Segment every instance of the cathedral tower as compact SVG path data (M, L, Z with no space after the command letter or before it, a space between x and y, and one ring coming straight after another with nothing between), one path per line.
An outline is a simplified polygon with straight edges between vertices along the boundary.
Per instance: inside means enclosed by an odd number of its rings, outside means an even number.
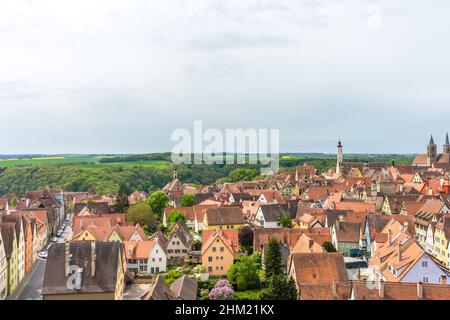
M432 166L436 164L437 160L437 146L434 142L432 134L430 140L430 141L427 147L427 165L431 167Z
M445 144L443 146L443 153L446 154L450 154L450 146L448 133L447 132L445 140Z

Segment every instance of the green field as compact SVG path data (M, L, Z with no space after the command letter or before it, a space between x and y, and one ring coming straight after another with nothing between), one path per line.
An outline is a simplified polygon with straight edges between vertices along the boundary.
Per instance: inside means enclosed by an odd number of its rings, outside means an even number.
M21 167L41 165L56 165L79 168L90 168L123 167L134 167L139 166L160 168L158 167L170 167L171 163L167 161L155 160L142 161L122 162L103 163L99 162L100 159L109 158L111 156L83 155L61 155L56 156L29 157L15 158L10 158L0 159L0 167Z

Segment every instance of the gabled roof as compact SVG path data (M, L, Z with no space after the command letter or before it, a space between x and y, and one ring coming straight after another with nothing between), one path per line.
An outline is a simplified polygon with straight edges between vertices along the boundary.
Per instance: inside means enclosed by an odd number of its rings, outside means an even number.
M302 234L296 245L294 247L292 251L292 253L322 253L326 251L322 248L322 246L317 243L311 238L306 235L307 234Z
M350 242L354 243L359 242L361 233L361 223L357 222L337 221L339 222L336 222L334 228L335 226L336 237L338 242Z
M209 226L230 225L239 225L244 224L243 212L241 208L233 207L220 207L216 208L210 208L206 210L205 215L207 222Z
M150 254L153 249L158 243L156 240L148 240L144 241L124 241L125 255L127 260L128 259L144 259L148 260L150 258Z
M171 284L169 288L173 295L174 299L190 301L188 300L196 300L197 294L197 286L198 288L197 282L193 279L186 275L184 275Z
M203 230L202 234L203 236L202 254L218 239L223 242L228 249L232 254L237 254L239 251L239 247L238 230Z
M164 281L160 275L158 275L154 282L151 285L148 291L147 291L142 295L141 296L141 300L173 300L172 292L167 288L166 287Z
M298 284L307 283L325 283L334 281L341 282L348 282L349 280L343 256L342 254L334 253L295 253L291 254L290 269L294 267L295 277Z
M88 202L84 203L76 203L74 206L74 216L78 216L85 207L92 215L110 214L109 204L106 202Z
M115 292L116 288L118 269L123 267L119 259L122 254L122 244L115 242L96 242L84 241L78 242L68 243L70 256L69 264L78 266L83 268L80 290L73 289L69 289L67 285L68 278L66 275L65 265L66 253L66 244L62 243L57 243L50 246L44 275L42 295L53 295L83 293L111 293ZM91 276L92 261L92 257L95 257L95 275ZM93 256L92 247L95 243L95 254Z
M4 244L5 253L8 259L10 259L12 255L13 251L13 247L15 234L15 224L13 223L0 223L0 231L2 234L2 236Z

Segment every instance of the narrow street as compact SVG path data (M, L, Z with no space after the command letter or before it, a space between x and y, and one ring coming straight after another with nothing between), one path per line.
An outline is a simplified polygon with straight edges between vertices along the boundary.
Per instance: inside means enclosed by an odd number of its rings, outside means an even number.
M34 265L31 271L27 274L25 276L13 294L8 297L7 296L7 300L37 300L42 298L41 293L42 291L45 268L47 260L38 258ZM63 243L67 240L70 240L72 236L71 224L70 221L65 221L66 228L62 236L58 239L58 243ZM50 243L46 246L46 250L48 250L52 244Z
M38 258L33 268L25 277L19 285L13 294L6 299L8 300L36 300L41 298L41 294L46 263L46 260L42 260Z

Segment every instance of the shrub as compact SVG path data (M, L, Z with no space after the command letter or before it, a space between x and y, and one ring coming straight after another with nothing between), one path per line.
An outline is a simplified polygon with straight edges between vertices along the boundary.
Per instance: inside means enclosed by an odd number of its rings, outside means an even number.
M248 284L246 278L243 276L238 276L236 280L236 283L238 291L243 291L247 290L248 286Z

